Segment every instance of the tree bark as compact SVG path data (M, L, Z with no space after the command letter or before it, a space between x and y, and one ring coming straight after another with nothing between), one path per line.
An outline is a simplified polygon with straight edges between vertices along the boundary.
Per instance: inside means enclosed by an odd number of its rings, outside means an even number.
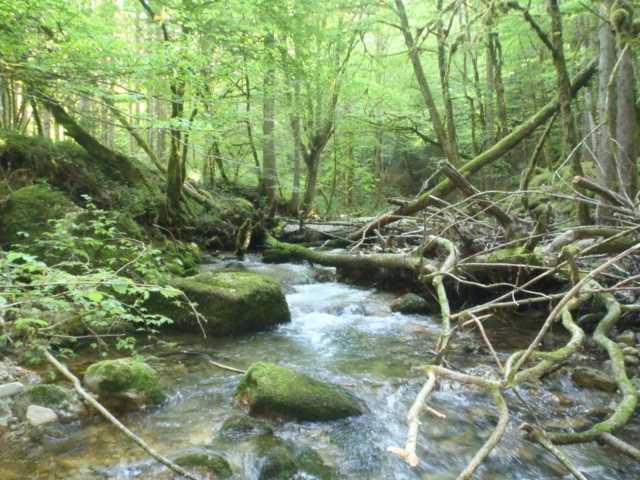
M276 188L276 158L274 132L275 124L275 72L273 66L273 56L270 51L273 47L274 40L272 34L269 34L263 43L267 51L266 55L269 66L264 78L263 123L263 156L261 186L262 193L266 196L269 211L275 202Z
M95 159L104 168L117 178L130 184L146 184L144 176L140 170L125 156L108 148L98 141L83 128L72 118L58 101L40 92L37 95L40 102L51 114L57 123L63 127L68 135L72 138L89 153L91 159Z

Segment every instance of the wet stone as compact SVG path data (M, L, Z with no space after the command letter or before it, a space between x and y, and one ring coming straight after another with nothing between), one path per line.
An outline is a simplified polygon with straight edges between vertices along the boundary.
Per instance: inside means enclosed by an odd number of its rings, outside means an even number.
M579 386L596 389L608 392L616 392L617 386L613 378L608 375L604 372L590 367L576 367L572 373L572 379L575 384Z
M625 365L630 366L636 366L640 365L640 360L639 358L635 356L625 355L624 357L624 361Z
M0 385L0 398L9 397L17 395L21 393L25 390L25 386L19 382L14 382L10 383Z
M28 407L26 414L26 418L31 426L36 427L45 424L49 422L57 422L58 418L56 414L52 409L35 405L32 405Z
M623 343L627 346L631 347L635 347L637 343L637 340L635 332L631 330L626 330L621 334L615 337L615 341L619 343Z
M0 400L0 428L7 428L11 422L13 418L13 412L9 406L4 400Z
M623 347L623 353L625 356L629 356L640 357L640 350L636 349L638 348L629 347L625 347L624 349Z
M578 417L568 417L563 419L544 422L543 425L546 430L553 432L581 432L587 430L592 426L592 422L590 420Z
M220 436L236 438L252 435L273 435L273 428L270 422L247 415L233 415L225 420L219 431Z
M29 436L33 439L39 441L46 439L60 440L68 437L70 433L69 428L56 421L52 421L40 425L34 428L29 432Z
M589 409L586 413L587 417L593 420L600 422L605 420L613 414L614 410L608 407L594 407L596 408Z

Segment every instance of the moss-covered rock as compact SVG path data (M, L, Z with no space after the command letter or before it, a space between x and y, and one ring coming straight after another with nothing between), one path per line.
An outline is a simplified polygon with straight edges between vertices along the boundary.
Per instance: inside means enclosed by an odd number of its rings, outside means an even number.
M226 438L240 438L252 435L273 435L273 426L269 422L262 419L255 418L248 415L233 415L225 420L219 430L219 434Z
M62 422L69 422L77 420L85 411L84 405L72 391L54 384L44 384L28 388L17 396L13 407L15 412L21 419L25 419L27 411L29 406L34 405L47 408L53 410Z
M280 282L270 276L246 272L207 272L188 278L177 278L170 281L170 285L183 291L191 301L197 303L197 308L206 320L202 325L207 334L213 336L235 334L266 329L277 324L290 322L291 316ZM192 309L187 305L176 306L173 300L169 300L157 294L145 304L152 311L166 315L175 322L170 327L195 332L200 330Z
M0 203L0 246L8 246L21 240L17 232L24 232L33 237L41 234L49 229L49 220L62 218L67 214L77 208L64 194L46 185L33 185L14 191L5 202Z
M257 467L259 480L290 480L299 470L299 466L291 448L284 442L278 438L273 437L265 440L259 443L258 448L258 458Z
M334 470L326 464L319 453L315 450L309 447L303 447L305 446L299 448L299 450L295 452L295 457L301 470L308 474L313 478L321 480L331 480L334 476Z
M408 293L403 295L393 302L390 307L392 311L404 314L429 314L438 313L438 306L434 304L431 304L421 297L412 293Z
M85 387L92 392L98 394L100 401L112 408L122 411L127 411L147 405L155 405L163 403L166 396L161 386L157 372L147 364L128 358L122 359L101 361L90 366L85 373L84 380Z
M179 466L188 469L195 469L201 471L204 473L212 473L216 475L216 477L222 480L232 477L233 474L231 466L227 460L220 455L208 454L190 454L178 458L173 462Z
M305 374L292 371L288 369L271 364L263 363L253 363L242 377L235 393L235 397L238 402L249 407L250 413L255 415L276 418L294 419L304 421L326 421L360 415L367 411L366 404L337 385L333 385L318 381Z

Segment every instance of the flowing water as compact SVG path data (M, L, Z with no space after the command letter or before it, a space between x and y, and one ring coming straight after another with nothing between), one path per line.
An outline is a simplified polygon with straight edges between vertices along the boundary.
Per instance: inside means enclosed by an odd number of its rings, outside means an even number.
M231 400L239 375L213 367L204 357L175 352L184 351L203 353L218 362L243 369L254 362L270 362L309 374L321 380L344 385L368 404L371 412L360 417L326 423L276 423L275 434L301 451L312 447L337 479L454 479L492 432L498 413L485 394L446 381L430 398L430 406L447 416L444 420L425 413L418 440L419 467L413 468L385 450L391 445L402 447L406 439L406 414L425 378L409 368L425 363L432 355L440 328L437 319L424 316L406 316L390 312L389 305L397 295L331 282L319 283L317 277L329 278L332 270L302 265L263 265L256 256L248 258L243 264L248 270L274 275L283 282L292 314L292 322L270 331L233 338L204 339L196 335L177 335L169 339L179 345L173 348L147 347L141 353L152 356L151 363L159 372L171 399L164 406L125 416L124 423L170 459L189 453L220 453L232 463L238 479L257 479L254 445L250 442L229 442L218 437L217 430L227 417L243 411ZM164 473L138 448L98 417L71 426L74 432L69 440L28 447L1 444L0 479L75 479L174 478ZM523 421L534 422L526 406L511 393L506 394L512 418L504 438L476 474L477 479L558 479L573 478L550 454L522 439L517 426ZM540 385L519 389L521 396L544 422L557 422L570 415L585 418L587 408L610 405L613 396L574 388L567 373L559 372ZM592 444L563 448L590 479L640 479L640 469L625 457ZM448 357L453 367L472 374L492 376L492 360L475 334L460 335L456 342L465 347ZM522 331L499 324L489 332L502 361L529 338ZM624 438L638 445L640 424L636 417ZM94 358L84 356L69 365L76 371L82 371ZM297 474L299 479L329 478L311 470ZM225 261L202 266L203 271L221 268ZM558 333L555 342L567 340Z

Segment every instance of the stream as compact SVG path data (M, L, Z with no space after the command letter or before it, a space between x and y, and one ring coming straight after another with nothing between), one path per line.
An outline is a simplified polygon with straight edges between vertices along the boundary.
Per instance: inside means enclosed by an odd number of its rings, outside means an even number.
M230 442L218 437L218 428L230 415L243 412L232 400L239 375L213 367L203 356L178 353L184 351L203 353L219 363L243 369L254 362L270 362L308 374L320 380L347 385L351 392L367 402L371 412L360 417L325 423L275 423L275 435L294 444L297 449L313 448L333 472L332 478L360 480L385 479L455 479L490 434L497 420L497 411L486 394L445 381L430 398L429 405L447 416L444 420L424 412L418 442L419 467L411 468L401 459L385 451L389 445L404 447L407 429L405 416L425 378L409 369L430 360L440 329L438 318L392 313L389 306L398 295L323 280L331 279L333 269L298 264L264 265L257 256L249 256L242 264L249 271L271 274L283 282L293 321L270 331L231 338L211 339L195 335L173 335L166 340L177 343L177 347L147 346L140 351L159 372L170 399L165 405L125 416L124 423L158 450L171 458L191 453L219 453L230 461L238 479L257 479L256 457L250 442ZM177 478L166 473L140 449L98 416L72 425L73 435L67 440L26 447L0 442L0 479L129 479ZM505 394L512 416L505 436L473 478L489 480L573 478L556 459L541 448L522 440L518 427L524 421L536 424L527 407L512 393ZM562 370L538 385L518 388L522 399L538 414L541 422L562 430L567 415L587 420L586 411L594 407L610 406L614 396L573 386L569 374ZM605 448L590 444L562 448L590 479L640 479L640 468L630 459ZM457 349L448 357L452 367L471 374L491 376L495 366L479 335L469 332L456 338ZM498 323L487 329L502 362L516 349L525 346L533 332ZM636 445L640 442L640 420L637 416L620 437ZM66 363L79 373L97 358L90 352ZM329 478L311 470L299 473L297 479ZM229 259L200 266L203 271L220 269ZM563 343L567 337L556 331L551 342Z

